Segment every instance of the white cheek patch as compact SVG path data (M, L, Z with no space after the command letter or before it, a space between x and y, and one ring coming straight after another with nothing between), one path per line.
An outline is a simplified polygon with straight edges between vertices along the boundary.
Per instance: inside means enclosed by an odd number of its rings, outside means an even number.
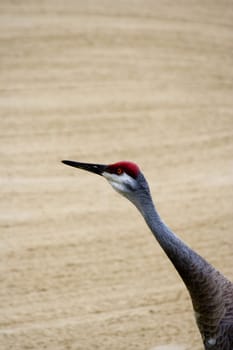
M121 193L124 192L125 192L125 186L120 183L114 182L109 181L111 185L116 191Z
M136 187L136 181L128 175L129 174L124 173L120 175L107 173L108 172L103 172L103 174L102 174L109 182L115 190L122 193L123 192L129 192L131 187L131 189L132 189Z

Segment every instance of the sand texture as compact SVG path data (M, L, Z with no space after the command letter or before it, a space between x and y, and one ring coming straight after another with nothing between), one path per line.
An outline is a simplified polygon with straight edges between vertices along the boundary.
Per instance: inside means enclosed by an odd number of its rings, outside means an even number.
M166 223L188 244L232 280L233 276L233 185L233 1L122 1L48 1L1 1L0 6L0 213L0 350L160 350L203 350L199 333L196 326L188 293L178 275L135 208L111 189L103 178L63 165L59 160L64 159L101 163L110 163L120 160L131 160L138 163L148 180L158 210Z

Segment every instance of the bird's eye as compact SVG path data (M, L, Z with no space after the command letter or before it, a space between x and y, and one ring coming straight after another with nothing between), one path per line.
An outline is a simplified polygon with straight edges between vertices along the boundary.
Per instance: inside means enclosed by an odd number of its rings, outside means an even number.
M123 169L119 167L119 168L116 169L116 173L119 175L121 175L123 173Z

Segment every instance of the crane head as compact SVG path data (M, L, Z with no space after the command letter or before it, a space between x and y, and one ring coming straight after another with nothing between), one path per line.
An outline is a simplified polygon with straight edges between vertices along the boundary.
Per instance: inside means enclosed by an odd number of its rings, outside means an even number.
M125 194L135 191L138 186L137 181L138 176L140 172L140 171L139 167L135 163L127 161L121 161L116 163L108 165L104 172L103 171L103 175L116 191L117 191L124 195Z
M127 161L122 161L108 165L97 164L89 163L84 163L66 160L61 161L67 165L89 171L90 172L95 173L102 176L107 179L107 181L111 184L114 189L122 194L125 194L130 192L136 190L137 186L137 178L140 173L140 170L137 164Z
M77 162L68 160L63 160L62 162L67 165L85 170L102 176L109 182L114 189L129 200L139 209L143 216L147 215L145 209L149 197L151 200L150 190L146 180L144 176L140 170L137 164L127 161L122 161L108 165L88 163Z

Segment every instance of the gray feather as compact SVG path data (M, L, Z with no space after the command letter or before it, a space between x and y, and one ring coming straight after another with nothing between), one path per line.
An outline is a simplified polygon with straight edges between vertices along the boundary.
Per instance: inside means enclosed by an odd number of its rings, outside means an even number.
M153 203L150 193L149 187L142 173L138 177L138 189L127 196L140 211L155 237L177 270L188 290L192 301L198 327L200 331L205 349L218 350L233 350L233 284L203 258L195 252L176 236L172 231L161 219Z

